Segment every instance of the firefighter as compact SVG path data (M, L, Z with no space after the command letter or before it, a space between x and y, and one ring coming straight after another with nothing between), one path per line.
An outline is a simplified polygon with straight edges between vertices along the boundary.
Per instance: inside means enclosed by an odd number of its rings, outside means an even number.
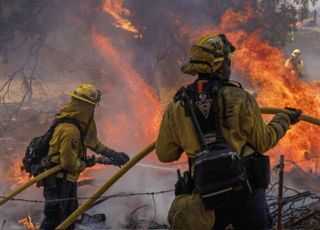
M86 153L86 147L90 148L91 150L108 158L113 165L120 166L125 164L129 160L129 156L122 152L118 152L102 144L97 137L97 132L94 117L94 111L96 106L99 102L101 97L101 92L92 85L85 83L77 87L75 91L70 94L72 100L62 108L60 112L55 118L56 120L66 118L73 119L74 123L62 123L57 125L49 144L49 149L48 153L50 160L53 164L60 164L64 167L62 171L48 178L44 182L44 196L46 200L44 213L45 217L41 225L40 229L46 230L50 230L54 229L78 207L77 198L77 180L81 172L87 168L95 165L95 155L87 158ZM72 199L58 202L49 200L64 199L67 198L74 198ZM73 225L68 229L74 229Z
M290 125L297 122L302 111L291 108L287 108L293 111L290 115L283 113L276 114L268 124L264 123L257 103L253 96L244 90L241 85L229 80L231 72L231 56L235 49L225 36L224 34L205 36L192 46L190 61L181 68L182 72L191 75L197 75L197 80L186 88L193 102L193 108L206 145L213 150L216 146L218 135L212 128L216 126L221 133L221 137L238 155L243 154L244 159L249 159L253 156L262 157L262 154L274 146L284 136ZM176 185L175 198L169 210L168 219L171 229L182 229L186 230L201 229L213 229L220 230L232 225L236 229L270 229L270 219L264 185L260 186L260 180L255 184L250 180L252 192L245 200L225 206L220 202L221 208L214 209L209 208L195 188L193 173L195 167L193 163L201 149L199 134L192 118L190 110L185 102L179 99L182 90L179 90L173 100L168 106L162 120L156 146L156 152L158 159L162 162L172 162L178 160L184 151L189 159L191 173L180 176ZM214 109L210 94L216 89L217 84L221 84L217 96L217 114L220 119L214 120L213 113Z
M287 59L285 63L285 67L289 70L290 70L290 73L294 75L298 78L300 78L300 79L304 77L303 73L302 73L304 69L304 63L302 59L301 58L301 52L299 49L295 49L292 53L290 57L290 58Z

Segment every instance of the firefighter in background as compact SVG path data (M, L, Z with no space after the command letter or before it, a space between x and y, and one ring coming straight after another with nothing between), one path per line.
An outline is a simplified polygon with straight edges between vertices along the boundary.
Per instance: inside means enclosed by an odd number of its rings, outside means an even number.
M62 164L64 170L45 179L44 184L44 196L46 200L44 213L45 217L41 225L40 229L46 230L50 230L54 229L78 207L77 198L77 180L80 174L85 168L94 166L96 161L94 155L88 158L86 156L86 147L90 148L91 150L108 158L111 164L118 166L124 165L129 160L129 156L122 152L117 152L102 144L97 137L97 132L94 117L94 111L96 106L99 102L101 97L101 92L90 84L85 83L77 87L75 91L70 94L72 100L62 108L59 114L56 115L55 119L59 119L67 117L77 121L79 127L70 123L60 123L55 129L51 139L48 154L51 158L52 164ZM48 202L51 200L64 199L67 198L72 198L74 199L58 202ZM73 225L68 229L74 229Z
M240 84L236 84L229 80L231 70L230 66L231 62L230 58L232 53L235 49L224 35L205 36L192 46L190 62L181 67L182 72L192 75L197 75L196 81L187 87L193 94L194 106L197 111L197 116L201 130L205 131L207 144L214 147L217 135L212 131L212 107L210 103L201 104L201 101L206 101L210 96L214 81L222 82L218 95L218 108L219 120L216 121L222 134L223 139L228 143L237 154L243 153L245 158L249 158L254 155L264 156L262 154L277 144L280 139L284 136L290 125L296 123L301 114L300 110L289 108L294 112L290 115L282 113L275 115L267 125L263 121L259 107L253 96L242 88ZM269 210L266 200L265 187L261 188L252 183L252 194L244 201L214 210L206 208L204 201L192 184L192 179L180 178L176 185L176 197L171 205L168 216L168 220L172 229L194 230L198 229L207 230L212 229L219 230L231 225L236 229L267 229L271 227ZM156 146L156 153L160 162L172 162L178 160L185 151L191 163L190 170L194 169L193 162L200 150L200 144L194 124L190 116L185 109L187 104L177 99L178 91L174 101L169 104L162 120Z
M291 74L295 75L298 78L303 78L304 76L302 72L303 72L304 68L304 63L302 59L301 58L301 52L299 49L295 49L292 53L290 57L290 58L287 59L285 63L285 67L289 70L290 70Z

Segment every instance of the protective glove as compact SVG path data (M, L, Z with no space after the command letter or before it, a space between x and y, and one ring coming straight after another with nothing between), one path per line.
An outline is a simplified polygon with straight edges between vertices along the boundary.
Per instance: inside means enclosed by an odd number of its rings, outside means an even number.
M299 120L300 115L301 117L302 111L302 110L291 107L285 107L286 110L292 111L293 112L289 113L288 114L290 118L291 125L292 125L296 124Z
M130 159L128 155L123 152L117 152L113 150L108 150L110 151L102 152L101 151L101 155L102 155L110 159L111 163L111 164L115 165L119 167L123 165L129 161Z
M181 176L180 170L177 170L178 178L178 180L175 185L175 194L176 196L184 194L192 194L192 193L194 189L194 184L192 178L191 179L190 174L188 171L184 172L183 176Z
M93 155L89 158L84 159L84 161L86 165L86 167L93 167L95 165L96 161L95 155Z
M96 158L96 163L108 165L109 164L111 164L111 160L108 158L104 156L100 156Z

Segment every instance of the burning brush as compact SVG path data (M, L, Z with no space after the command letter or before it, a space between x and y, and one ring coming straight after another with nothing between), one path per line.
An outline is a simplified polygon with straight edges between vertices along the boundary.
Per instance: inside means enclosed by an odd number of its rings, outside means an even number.
M35 230L39 229L39 226L41 226L37 223L33 223L33 221L31 217L31 215L26 216L28 217L18 220L18 222L19 224L24 226L26 229L31 230Z

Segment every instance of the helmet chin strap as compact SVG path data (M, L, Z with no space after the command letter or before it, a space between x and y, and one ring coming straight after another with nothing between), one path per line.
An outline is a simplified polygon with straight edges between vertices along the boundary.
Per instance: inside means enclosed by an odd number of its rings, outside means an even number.
M209 62L193 60L189 61L189 63L196 64L204 64L208 66L211 70L211 73L200 73L198 74L198 78L200 78L204 80L217 79L217 78L222 80L223 81L229 81L231 72L230 65L230 61L228 57L228 54L226 54L226 56L221 67L217 70L219 71L213 71L211 64Z
M231 71L230 64L231 66L230 60L228 56L229 56L229 53L225 53L224 58L224 60L219 72L221 71L220 77L224 80L225 80L229 81L231 73Z
M221 68L221 74L223 79L228 80L230 79L231 71L231 62L229 56L229 54L233 53L236 49L232 44L227 38L224 34L219 34L218 36L221 38L225 46L224 47L224 60Z

